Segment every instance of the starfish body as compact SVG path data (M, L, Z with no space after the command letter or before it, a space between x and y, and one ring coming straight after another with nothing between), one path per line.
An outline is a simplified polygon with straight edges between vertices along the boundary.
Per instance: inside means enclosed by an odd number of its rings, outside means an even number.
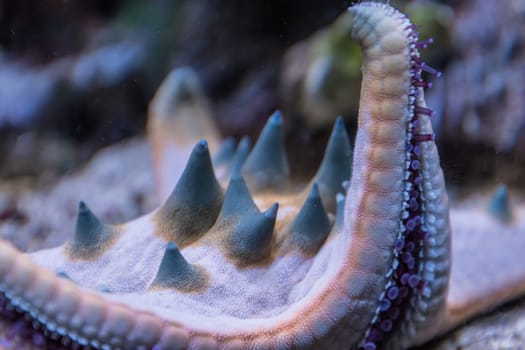
M74 237L60 247L24 255L0 240L0 313L22 337L12 336L19 344L54 349L66 348L129 349L401 349L421 343L491 306L525 292L525 267L516 265L503 272L497 269L514 262L525 242L521 211L506 221L482 217L467 226L472 210L453 212L450 225L447 194L430 123L431 112L425 105L421 73L424 66L419 59L417 33L406 17L385 4L364 2L348 9L354 24L351 35L363 48L363 80L354 159L342 120L337 120L321 166L313 180L306 187L291 183L283 140L281 114L273 114L252 150L246 138L235 148L229 141L212 160L209 150L218 143L218 137L203 109L188 119L189 108L181 114L190 122L171 117L173 93L188 106L195 106L196 96L185 92L191 79L180 79L180 75L168 77L152 105L150 125L159 192L164 204L149 214L122 225L113 226L102 224L85 204L81 202ZM191 126L197 123L209 139L188 147L198 133ZM477 244L469 244L468 234L480 235ZM498 271L496 279L487 279L486 272ZM493 228L500 230L498 240L491 236ZM487 248L486 242L499 241ZM497 251L505 246L506 255Z

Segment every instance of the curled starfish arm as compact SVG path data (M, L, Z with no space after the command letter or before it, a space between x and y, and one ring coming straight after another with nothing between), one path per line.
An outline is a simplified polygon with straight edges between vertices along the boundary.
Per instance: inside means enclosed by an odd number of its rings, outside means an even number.
M395 334L387 343L388 347L403 348L415 343L420 339L428 339L427 332L442 320L448 281L449 262L449 238L448 201L438 154L435 143L425 137L433 134L429 117L418 111L426 109L423 90L419 86L421 71L415 67L420 54L415 50L417 35L408 21L401 16L398 23L387 21L374 11L384 6L372 3L364 3L362 8L355 8L357 19L352 33L356 40L361 41L363 49L363 81L360 105L360 121L356 143L357 150L361 130L371 130L362 136L374 140L381 140L381 135L386 135L378 148L386 164L395 159L398 163L398 177L391 175L388 165L378 167L374 184L379 187L381 195L396 188L401 190L396 191L398 208L392 202L388 208L395 208L391 220L398 226L374 231L383 233L383 242L387 242L386 236L395 239L394 247L389 246L391 263L383 262L389 269L387 283L383 282L384 289L367 337L370 348L383 342L383 336L393 323L397 324ZM410 306L404 305L390 294L407 294L407 287L417 285L417 290L409 291ZM395 42L404 41L402 54L396 52ZM397 318L396 304L405 309L402 318ZM400 14L388 8L388 17L395 18ZM368 162L361 162L361 166L370 167ZM401 28L401 32L397 31L392 27ZM381 208L380 212L384 212L387 208ZM363 152L368 151L365 145Z

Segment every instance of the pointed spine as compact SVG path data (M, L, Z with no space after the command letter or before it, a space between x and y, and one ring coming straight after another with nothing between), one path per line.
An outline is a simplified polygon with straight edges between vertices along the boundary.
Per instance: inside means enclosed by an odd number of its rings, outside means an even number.
M306 253L315 253L324 242L330 230L330 220L324 208L319 192L318 184L314 183L311 188L310 192L302 207L291 226L290 233L290 237L292 244L296 245L302 251Z
M254 191L271 190L276 190L281 189L287 184L289 173L289 167L284 145L283 122L281 114L278 110L269 119L252 151L249 155L242 169L243 174L246 178L249 185Z
M64 271L60 271L56 273L57 278L58 277L72 281L72 280L69 275L65 272Z
M180 246L184 246L201 237L214 223L221 207L223 196L222 190L215 176L208 148L206 141L200 141L194 148L180 179L175 188L166 201L156 214L157 224L159 225L160 235L175 242Z
M352 149L348 135L342 118L338 117L336 121L332 132L322 161L319 170L314 178L314 182L318 183L321 196L326 209L331 212L335 212L336 208L336 204L335 197L337 193L341 191L343 182L347 181L351 178L352 164Z
M150 289L161 288L168 288L175 289L181 292L193 292L200 291L206 287L208 279L205 272L200 267L190 264L183 256L177 246L174 242L169 242L166 248L156 276L150 285Z
M513 216L511 208L509 196L507 188L505 185L500 185L495 192L492 197L489 203L488 210L491 215L495 218L503 222L510 222Z
M235 155L236 147L236 143L234 138L230 137L223 141L219 149L215 154L213 158L213 165L216 167L225 165L230 163Z
M253 264L264 260L270 257L271 252L273 233L279 204L275 203L269 209L262 213L255 213L241 216L237 224L230 233L227 241L227 245L231 255L240 263L243 265Z
M241 172L241 169L245 162L250 152L251 148L251 139L247 136L241 137L241 139L233 157L232 164L232 171L231 169L232 174L237 173L237 174Z
M94 258L104 252L109 245L117 236L116 228L110 226L103 223L95 215L83 201L80 201L78 208L78 213L74 236L72 240L66 245L66 249L71 256L76 258L87 259Z
M215 228L221 237L220 240L226 250L227 254L240 265L247 265L259 262L269 257L271 253L271 248L274 228L278 207L277 203L264 212L260 212L255 203L242 176L237 173L232 175L230 183L226 191L223 205Z
M239 173L234 173L231 178L224 197L224 201L220 212L218 222L228 220L233 217L237 217L244 214L251 213L258 213L259 211L251 195L244 179Z

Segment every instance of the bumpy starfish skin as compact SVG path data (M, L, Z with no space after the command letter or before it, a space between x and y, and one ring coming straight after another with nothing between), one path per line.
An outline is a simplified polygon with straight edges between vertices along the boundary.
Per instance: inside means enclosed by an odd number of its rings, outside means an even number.
M308 186L291 185L282 136L282 120L278 112L271 117L251 153L248 139L242 140L234 153L231 143L211 161L209 150L219 141L205 109L195 110L196 98L187 90L188 71L182 84L179 76L169 76L152 105L150 127L160 195L165 204L153 212L123 225L111 226L101 223L84 203L80 203L75 236L62 246L28 255L19 253L9 244L0 240L0 313L23 338L10 336L16 346L43 348L162 349L401 349L422 343L484 309L525 292L525 267L513 266L506 271L497 270L515 261L524 247L522 208L506 221L483 217L469 227L466 223L474 211L463 210L452 215L452 227L460 240L451 253L457 263L451 267L448 203L442 172L423 95L417 33L406 17L385 4L364 2L348 9L354 24L351 36L362 45L364 59L358 130L352 167L349 141L341 119L336 122L321 168ZM187 144L196 140L189 112L193 113L212 143L199 140L191 150ZM182 120L170 118L177 106L170 105L173 97L184 105ZM467 235L479 233L480 239L469 245ZM338 193L352 172L345 195ZM488 279L484 271L499 272L494 279ZM491 236L491 229L500 230L498 240ZM475 290L480 284L490 292ZM498 250L508 244L504 255ZM188 159L185 169L179 165Z

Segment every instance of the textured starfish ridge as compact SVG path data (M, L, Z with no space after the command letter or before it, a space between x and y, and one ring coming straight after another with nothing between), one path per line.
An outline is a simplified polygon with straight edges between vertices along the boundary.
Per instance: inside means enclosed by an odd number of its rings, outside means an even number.
M525 209L516 207L510 214L504 189L491 205L497 219L469 209L452 212L450 225L447 197L429 118L432 113L424 103L422 71L435 72L420 61L418 49L427 43L417 41L417 33L406 17L385 4L366 2L351 6L352 37L362 45L364 59L358 130L352 159L351 145L342 121L337 119L319 170L309 184L296 184L290 179L280 113L272 115L253 148L247 138L236 144L228 139L212 158L210 151L218 142L218 136L205 112L185 107L172 119L173 101L192 107L197 97L188 92L195 83L187 71L169 76L152 103L150 130L162 205L149 214L122 225L105 225L81 202L74 236L60 247L25 255L0 240L0 316L10 325L2 347L62 349L367 349L400 349L422 343L480 311L525 292L525 267L517 263L524 247ZM187 147L194 138L196 124L208 139ZM450 226L454 232L450 250Z

